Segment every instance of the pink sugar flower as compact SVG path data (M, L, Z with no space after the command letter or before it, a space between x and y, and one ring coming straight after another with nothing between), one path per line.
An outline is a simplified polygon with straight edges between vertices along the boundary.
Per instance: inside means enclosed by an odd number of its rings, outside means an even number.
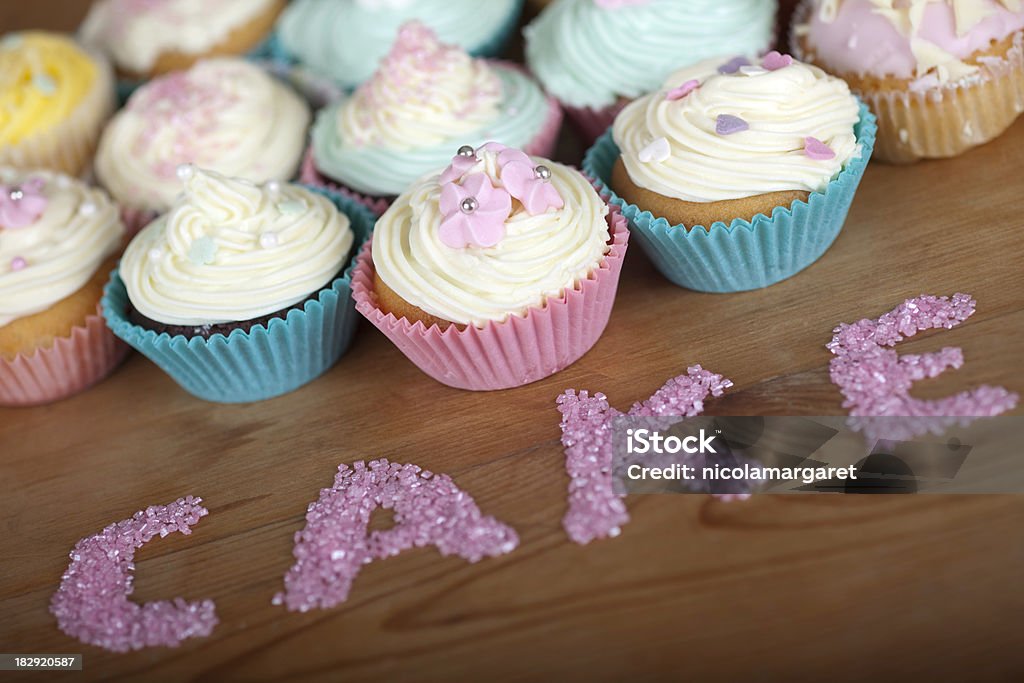
M45 184L41 178L31 178L19 186L8 187L0 185L0 228L18 229L27 227L35 223L47 208L48 201L42 190Z
M551 175L550 169L542 165L535 166L531 158L519 149L506 148L498 156L498 164L500 169L502 183L511 195L522 203L526 211L532 216L547 212L550 208L561 209L565 203L557 190L550 181Z
M439 203L443 218L440 227L440 239L448 248L459 249L472 246L487 248L498 244L505 235L505 222L511 212L511 196L503 189L494 187L489 177L481 172L467 176L461 183L450 182L443 184Z

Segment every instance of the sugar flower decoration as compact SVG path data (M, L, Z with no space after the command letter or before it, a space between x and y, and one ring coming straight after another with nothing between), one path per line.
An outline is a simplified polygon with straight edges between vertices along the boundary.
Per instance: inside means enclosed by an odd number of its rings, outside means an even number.
M45 183L41 178L32 178L20 185L9 187L0 185L0 228L18 229L27 227L35 223L45 211L48 204L47 198L41 193Z
M501 181L511 196L520 201L527 212L532 216L543 214L551 208L558 209L564 207L564 201L557 190L550 181L552 173L548 167L534 164L530 157L520 150L512 148L507 148L498 154L498 163L500 170Z
M464 178L461 183L449 182L442 185L439 205L443 218L440 225L440 239L446 246L457 249L473 246L486 248L496 245L505 235L505 220L509 217L512 207L511 197L505 189L495 187L485 173L472 173Z

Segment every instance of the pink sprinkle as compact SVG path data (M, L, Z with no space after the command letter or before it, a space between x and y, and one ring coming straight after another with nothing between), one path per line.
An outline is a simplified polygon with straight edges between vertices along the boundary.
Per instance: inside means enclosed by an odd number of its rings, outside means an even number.
M782 54L777 51L771 51L763 58L762 67L770 71L775 71L789 66L793 64L793 57L787 54Z
M273 604L285 604L291 611L334 607L347 599L353 581L362 567L370 562L391 557L411 548L433 545L445 556L456 555L470 562L509 553L518 546L518 536L513 529L482 513L469 495L457 487L447 475L436 475L411 464L402 465L383 459L366 463L360 461L351 466L341 464L332 488L321 490L319 499L308 507L305 527L296 533L293 554L297 560L285 576L285 590L274 597ZM378 507L394 511L395 524L391 529L366 533L371 514Z
M947 348L935 353L901 356L889 348L921 331L932 329L953 329L974 314L975 302L968 294L957 293L951 298L924 295L909 300L875 320L862 320L853 324L840 324L827 347L835 356L830 365L830 376L845 398L843 405L852 416L868 418L886 416L966 418L994 416L1013 409L1020 397L1001 387L983 386L938 400L913 399L910 392L915 381L938 376L947 369L961 367L964 361L961 348ZM908 420L902 435L885 432L887 438L911 438L927 431L934 422L921 424ZM877 438L869 419L856 423L869 438Z
M139 604L127 599L133 590L134 552L156 535L163 537L175 531L190 535L191 529L209 511L200 505L201 498L188 496L166 506L151 506L127 519L108 526L101 533L80 540L70 554L71 561L62 578L61 585L51 599L50 609L62 631L84 643L119 652L157 646L175 647L186 638L208 636L218 622L213 601L187 602L183 598Z
M24 258L19 256L12 259L10 266L12 271L19 271L28 266L27 262Z
M685 82L679 86L667 92L665 96L665 100L672 101L682 99L698 88L700 84L699 80L692 79Z
M826 144L814 137L807 137L804 139L805 145L804 151L807 157L813 160L824 161L834 159L836 156L835 152Z
M556 399L561 415L562 442L566 453L566 469L570 477L568 511L563 519L563 525L569 537L578 544L585 544L595 539L618 536L622 526L630 520L623 499L613 491L612 465L613 457L612 420L623 414L611 407L602 393L591 396L585 391L578 393L570 389ZM669 380L661 389L645 402L634 404L628 415L641 417L672 416L692 417L703 413L705 400L709 395L717 397L733 385L731 381L695 365L689 368L686 374Z

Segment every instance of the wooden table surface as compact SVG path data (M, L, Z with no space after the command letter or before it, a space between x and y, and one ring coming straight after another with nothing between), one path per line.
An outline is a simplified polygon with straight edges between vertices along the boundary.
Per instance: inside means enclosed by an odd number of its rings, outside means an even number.
M954 160L869 169L841 236L825 257L807 271L767 290L735 295L704 295L676 288L656 273L636 244L630 250L608 332L583 360L552 378L515 390L480 395L446 388L423 375L367 323L338 367L305 388L282 398L244 407L207 404L189 396L146 359L136 355L96 389L52 406L0 412L0 515L3 531L0 564L0 651L85 654L84 680L319 681L742 680L1020 680L1024 667L1019 625L1024 603L1024 496L766 496L728 505L703 496L649 496L628 499L633 519L619 538L577 547L561 529L567 484L554 399L568 387L603 391L623 409L695 362L728 376L737 386L708 408L714 414L841 415L840 394L828 380L826 344L836 323L880 315L912 295L968 292L978 299L978 312L959 329L917 336L899 347L903 353L962 346L967 365L915 389L917 396L934 397L986 382L1024 392L1024 221L1021 217L1024 129L1023 119L998 141ZM425 548L368 565L356 580L348 602L336 609L296 615L270 603L292 561L292 538L321 487L329 486L338 463L382 457L448 473L489 513L516 528L523 542L512 554L472 565ZM214 598L221 623L209 638L117 656L63 636L46 608L76 540L147 506L191 494L203 497L211 512L189 535L154 540L137 554L135 600Z

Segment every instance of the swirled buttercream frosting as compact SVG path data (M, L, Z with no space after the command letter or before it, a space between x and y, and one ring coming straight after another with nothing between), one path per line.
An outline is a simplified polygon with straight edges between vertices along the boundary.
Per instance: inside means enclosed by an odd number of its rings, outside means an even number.
M118 250L125 231L117 207L103 191L66 176L44 171L21 171L0 167L0 327L17 319L41 312L74 293L86 284L105 260Z
M574 107L601 108L615 104L620 97L632 99L657 87L673 69L721 55L757 55L768 49L773 35L777 5L774 0L555 0L525 30L527 63L547 91L564 103Z
M372 250L373 264L380 279L402 299L431 315L459 324L481 326L521 314L580 282L599 266L608 249L607 206L580 172L563 165L528 156L518 150L490 142L480 148L463 147L445 172L425 177L400 196L376 224Z
M398 194L416 179L446 163L453 148L464 142L480 144L492 139L519 148L529 143L545 125L549 110L548 103L539 86L525 74L509 66L472 58L460 48L441 43L429 28L415 21L402 27L398 39L374 75L347 100L321 112L313 129L313 149L318 169L358 192L389 197Z
M771 53L756 65L712 60L673 73L660 89L628 105L614 121L613 135L630 178L636 185L664 196L692 202L709 202L736 199L780 191L821 191L860 150L853 128L859 119L859 104L843 80L828 75L817 67L797 62L787 55Z
M275 0L117 0L101 0L93 3L80 30L82 40L107 54L118 67L136 74L150 70L162 54L173 52L190 55L206 53L223 41L235 30L244 26L272 8Z
M329 199L300 186L272 181L261 185L184 165L180 171L185 190L171 211L149 225L129 245L119 267L132 306L146 318L169 325L196 326L246 321L288 309L329 284L343 270L354 239L349 220Z
M472 53L493 43L495 38L515 16L521 0L295 0L284 12L278 24L279 38L286 51L314 71L329 76L344 87L353 88L369 78L396 38L400 26L411 20L420 20L432 29L446 43L456 44Z
M293 90L258 67L241 59L230 58L201 61L186 71L169 74L142 86L109 124L101 140L96 160L96 172L101 182L119 202L136 208L164 210L171 205L181 188L175 172L180 164L191 163L225 175L259 181L291 179L302 155L310 113L307 104Z

